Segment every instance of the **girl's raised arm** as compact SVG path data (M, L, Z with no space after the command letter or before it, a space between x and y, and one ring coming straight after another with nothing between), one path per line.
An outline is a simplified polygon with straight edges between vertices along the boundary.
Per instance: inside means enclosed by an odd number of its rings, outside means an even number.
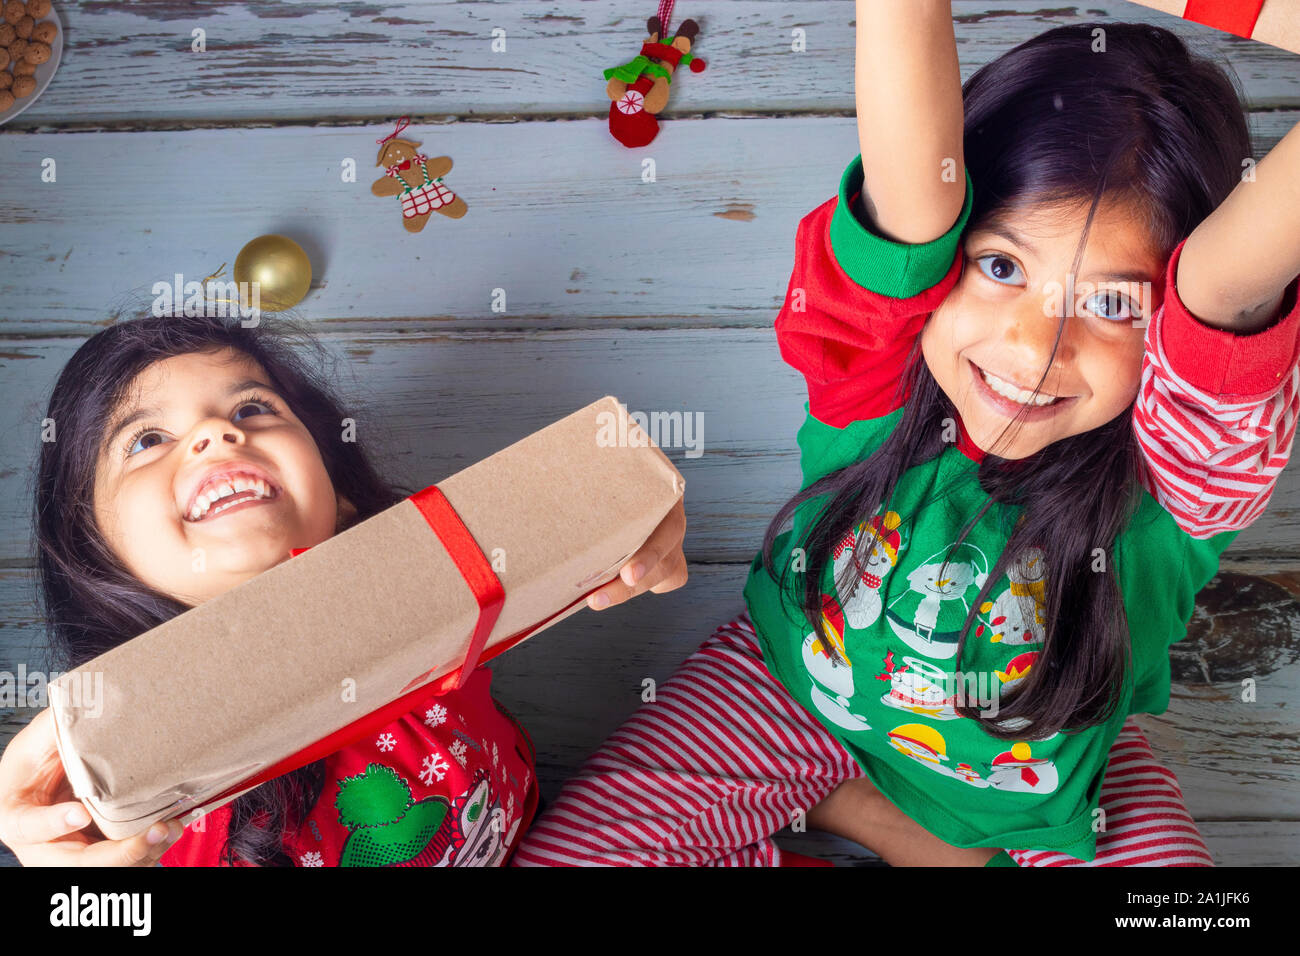
M857 420L878 418L896 409L903 372L922 327L960 278L964 258L958 245L973 208L973 183L965 168L962 146L963 110L949 0L858 0L856 67L859 136L862 154L846 167L835 196L800 219L796 234L794 267L775 329L783 359L807 378L810 414L837 429Z
M924 243L943 235L959 217L965 196L963 140L963 105L960 74L950 0L856 0L855 96L864 178L860 210L881 235L899 242Z
M1248 527L1262 516L1292 452L1300 404L1300 371L1297 367L1297 331L1300 325L1300 124L1258 164L1253 180L1242 180L1214 212L1198 225L1170 259L1163 303L1149 329L1133 423L1144 458L1143 485L1191 536L1201 539Z
M1205 324L1241 335L1259 331L1277 319L1285 290L1300 273L1300 124L1296 125L1256 166L1252 179L1240 182L1214 212L1193 230L1182 251L1176 278L1178 292L1188 310Z

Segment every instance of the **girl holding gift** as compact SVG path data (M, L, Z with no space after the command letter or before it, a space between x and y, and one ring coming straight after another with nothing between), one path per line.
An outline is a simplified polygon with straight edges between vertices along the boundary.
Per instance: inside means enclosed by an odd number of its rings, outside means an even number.
M1297 341L1300 334L1300 126L1255 166L1238 96L1228 78L1163 28L1094 22L1052 29L1016 47L961 84L949 2L858 0L856 97L861 154L845 170L838 193L800 221L787 297L775 324L781 355L807 378L809 415L798 433L804 485L771 522L744 588L748 612L721 628L592 756L527 834L513 864L782 864L771 834L799 819L858 841L894 865L1213 865L1172 774L1157 764L1131 714L1164 712L1170 695L1169 645L1184 636L1196 593L1215 575L1221 551L1263 512L1291 449L1300 397Z
M383 481L360 442L344 439L339 424L348 414L295 345L312 343L310 332L280 317L249 328L221 318L146 317L113 325L84 342L64 369L51 397L47 418L57 423L58 440L42 444L35 505L41 597L58 663L69 670L260 573L414 493ZM315 763L272 779L182 828L174 818L130 839L111 841L98 834L64 777L48 708L15 736L0 759L0 838L25 865L216 865L499 865L509 858L539 800L533 750L526 732L490 694L491 671L479 666L462 689L429 696L402 718ZM617 603L647 590L671 591L687 579L681 545L686 521L680 503L614 580L589 597L588 604Z

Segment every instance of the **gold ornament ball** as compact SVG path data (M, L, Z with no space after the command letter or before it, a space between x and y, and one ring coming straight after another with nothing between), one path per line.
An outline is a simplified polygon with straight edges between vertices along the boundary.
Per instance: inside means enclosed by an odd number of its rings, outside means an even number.
M251 303L244 296L253 283L257 283L260 309L268 311L280 311L297 305L309 292L312 274L311 263L306 253L298 243L284 235L271 234L258 237L246 244L238 254L233 267L233 278L239 285L242 306L249 308Z

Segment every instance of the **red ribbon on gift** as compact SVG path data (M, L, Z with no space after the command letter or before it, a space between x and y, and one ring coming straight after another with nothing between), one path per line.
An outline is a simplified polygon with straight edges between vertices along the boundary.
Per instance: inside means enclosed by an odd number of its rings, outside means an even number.
M1182 18L1243 37L1250 38L1263 7L1265 0L1189 0Z
M478 662L487 638L495 624L505 597L504 589L479 546L443 493L434 485L412 495L410 500L415 504L452 558L479 605L479 616L471 636L464 663L443 679L442 689L461 689ZM403 693L417 684L424 684L433 669L414 679L403 688ZM449 679L455 676L455 681L448 687Z
M413 679L396 699L195 806L202 807L285 774L336 752L399 718L428 696L462 688L476 668L514 646L548 623L584 601L604 584L597 585L551 616L499 642L484 653L484 645L497 619L504 600L504 590L482 550L448 500L436 486L430 486L410 497L452 558L479 605L479 613L463 663L433 684L424 683L434 668ZM291 558L310 549L291 549ZM418 683L414 690L406 690Z

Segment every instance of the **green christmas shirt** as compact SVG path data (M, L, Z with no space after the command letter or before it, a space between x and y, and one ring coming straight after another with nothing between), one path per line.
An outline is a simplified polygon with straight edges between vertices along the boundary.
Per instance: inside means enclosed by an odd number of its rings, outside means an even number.
M837 738L886 797L933 834L955 846L1055 850L1085 861L1096 856L1095 812L1110 748L1128 714L1164 712L1170 692L1169 645L1185 636L1196 595L1217 572L1220 555L1239 531L1195 539L1146 490L1131 522L1116 539L1112 557L1130 628L1133 664L1117 711L1106 725L1018 742L994 738L953 710L954 690L964 689L966 704L987 703L1013 689L1033 665L1043 638L1043 553L1031 548L1000 577L974 619L960 663L954 657L963 620L1010 535L1021 507L992 505L940 572L945 557L966 523L988 499L977 479L978 462L961 450L969 436L947 446L939 456L904 473L889 504L872 519L885 539L871 550L866 571L841 593L836 587L858 536L871 531L862 524L841 542L823 580L826 630L849 666L832 662L793 597L799 574L788 574L788 602L755 555L743 593L768 666L791 694ZM804 270L840 270L860 286L859 298L898 315L909 311L898 302L953 283L954 256L971 210L973 188L968 172L965 207L952 229L931 244L895 243L869 230L849 212L862 178L860 156L845 170L838 196L805 217L798 244ZM805 402L806 417L797 435L803 479L800 488L875 451L901 419L904 409L835 427L816 418ZM788 564L825 498L805 501L773 548L774 560ZM833 288L836 283L805 273L802 288ZM833 248L834 264L817 265L816 244ZM931 500L941 486L951 492L944 503Z

